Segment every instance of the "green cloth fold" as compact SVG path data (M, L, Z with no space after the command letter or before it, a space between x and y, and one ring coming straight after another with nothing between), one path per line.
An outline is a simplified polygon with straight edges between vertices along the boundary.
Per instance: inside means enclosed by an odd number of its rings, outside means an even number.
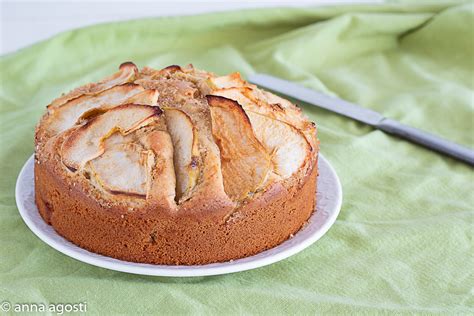
M238 70L244 75L256 72L266 72L363 105L389 117L474 148L474 9L472 3L458 4L440 2L436 4L364 6L258 10L187 17L151 19L99 25L63 33L51 39L2 57L0 63L0 301L48 303L87 302L88 313L251 314L378 313L382 312L464 314L474 314L474 275L473 238L474 170L464 164L326 111L302 104L303 109L318 125L322 151L338 172L343 186L344 200L339 218L327 235L305 251L288 259L264 268L230 275L186 279L140 276L110 271L84 264L59 253L40 241L24 224L15 205L14 186L20 168L33 151L34 126L50 101L55 97L83 83L94 81L114 71L121 62L131 60L142 66L162 67L167 65L192 63L197 67L223 74Z

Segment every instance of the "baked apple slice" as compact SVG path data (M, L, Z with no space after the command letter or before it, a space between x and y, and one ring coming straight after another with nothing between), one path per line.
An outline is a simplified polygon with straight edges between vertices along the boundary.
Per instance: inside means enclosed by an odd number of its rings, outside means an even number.
M143 91L132 96L123 102L115 104L108 104L104 106L94 108L83 113L79 119L77 120L76 124L80 124L84 121L89 119L97 115L104 113L108 110L116 106L123 104L147 105L152 106L157 106L157 103L159 95L158 91L153 89L148 91L148 89Z
M175 200L176 188L176 178L173 163L173 147L171 138L168 132L160 130L154 130L142 136L140 141L147 148L151 149L154 153L155 157L154 161L154 165L150 174L149 190L146 197L150 196L150 200L158 207L164 207L168 209L174 209L176 206Z
M268 176L272 169L271 160L264 147L258 140L254 133L249 119L242 107L235 101L220 96L208 95L207 98L210 108L212 124L212 133L220 150L222 171L225 191L233 200L239 200L258 190L266 181Z
M133 104L146 105L154 106L157 105L159 94L158 90L152 89L148 89L141 92L130 97L125 103Z
M244 91L249 88L245 87L239 88L234 88L236 87L232 88L229 88L219 89L212 92L212 95L216 95L224 97L238 102L246 111L248 110L252 110L257 111L257 105L245 96Z
M143 150L139 145L131 143L132 144L119 144L107 149L103 154L89 162L91 173L99 184L108 191L113 194L123 194L146 198L148 189L149 177L154 160L154 156L151 150Z
M189 192L193 189L197 181L199 174L198 164L199 154L197 130L189 116L181 110L174 108L164 108L164 114L168 130L172 140L174 149L174 156L173 158L177 184L176 187L176 196L179 201L183 197L185 198Z
M258 139L263 145L271 157L274 168L274 172L283 178L287 178L304 166L311 156L311 147L306 138L301 132L294 127L288 124L275 119L270 118L264 115L252 112L246 112L249 118L253 129Z
M229 91L229 94L233 92L238 91L246 97L255 103L259 104L259 101L263 101L272 107L280 108L290 112L294 111L299 114L301 110L289 101L267 91L262 90L258 89L255 85L250 84L241 78L240 73L233 73L229 75L211 78L210 80L216 90L236 88Z
M72 170L78 170L87 162L99 156L104 152L103 140L115 132L119 132L125 135L131 132L149 124L154 118L159 116L163 112L157 107L142 105L125 104L114 108L101 115L95 117L84 125L80 127L70 136L65 141L61 149L62 159L63 163Z
M242 87L246 85L247 83L241 78L240 73L236 72L225 76L215 77L211 77L209 80L213 86L217 89L221 89L237 87Z
M132 84L126 84L109 89L97 95L85 95L70 101L59 107L49 109L50 115L50 129L56 133L59 133L73 126L80 120L91 116L98 112L103 112L108 109L124 103L136 103L134 101L138 99L144 103L144 98L148 98L149 103L154 100L148 91L138 85Z
M309 123L306 119L302 120L303 115L301 109L287 100L269 92L255 88L247 88L242 90L242 93L250 100L257 105L262 114L266 114L278 119L287 121L290 124L300 129L306 128Z
M316 132L315 126L311 124L308 120L304 119L300 109L288 101L268 92L246 86L246 87L220 89L212 92L212 94L222 96L237 101L244 109L247 113L252 112L264 115L273 119L281 121L290 125L301 131L312 148L314 149L318 146L314 141L314 135Z
M115 86L126 84L134 81L138 74L138 69L136 65L131 62L125 62L119 66L119 71L110 76L105 78L97 83L88 84L80 87L74 90L63 96L56 99L49 105L48 104L48 109L58 107L70 101L83 95L93 95L109 89Z

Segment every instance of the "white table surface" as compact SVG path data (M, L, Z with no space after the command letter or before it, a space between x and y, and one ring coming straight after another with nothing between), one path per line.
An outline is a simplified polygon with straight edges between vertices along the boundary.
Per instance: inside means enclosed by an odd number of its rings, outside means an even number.
M0 0L0 55L7 54L67 30L100 23L149 17L198 14L239 9L283 6L287 7L319 5L332 5L352 3L378 3L382 1L366 0L295 0L291 1L285 0L274 1L266 0L252 1L218 0L206 1L184 1L180 0L168 1L115 1L109 0L89 1L25 1Z

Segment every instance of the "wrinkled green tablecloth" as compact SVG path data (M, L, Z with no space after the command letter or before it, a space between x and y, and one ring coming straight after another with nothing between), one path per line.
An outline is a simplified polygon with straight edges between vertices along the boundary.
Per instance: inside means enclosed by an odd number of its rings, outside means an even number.
M474 147L474 4L438 4L364 6L258 10L189 17L152 19L100 25L68 32L0 59L1 84L0 93L1 168L0 173L0 301L46 303L87 301L88 313L187 313L194 312L218 314L331 313L376 312L469 314L474 312L474 271L473 247L474 171L466 165L385 134L353 121L313 107L303 106L306 113L318 124L322 151L338 172L343 185L344 199L341 213L336 223L321 240L300 254L268 267L230 275L184 279L141 276L111 271L76 261L52 249L33 235L23 222L15 205L14 186L20 168L33 151L34 126L50 100L77 85L98 79L114 71L121 62L132 59L140 66L163 66L188 63L221 74L238 70L244 75L257 71L270 73L361 104L407 124L424 129L465 145Z

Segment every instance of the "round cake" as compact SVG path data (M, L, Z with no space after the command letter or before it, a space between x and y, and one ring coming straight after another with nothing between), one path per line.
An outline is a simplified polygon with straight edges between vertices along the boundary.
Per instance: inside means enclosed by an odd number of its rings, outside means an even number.
M62 236L77 245L92 252L123 260L144 263L175 265L192 265L227 261L252 255L276 246L291 237L302 228L315 209L318 148L315 124L309 121L297 106L286 100L246 82L238 73L220 76L188 66L172 66L159 70L146 67L140 70L131 61L121 64L118 72L96 83L86 84L54 100L47 108L35 131L35 199L42 218Z

